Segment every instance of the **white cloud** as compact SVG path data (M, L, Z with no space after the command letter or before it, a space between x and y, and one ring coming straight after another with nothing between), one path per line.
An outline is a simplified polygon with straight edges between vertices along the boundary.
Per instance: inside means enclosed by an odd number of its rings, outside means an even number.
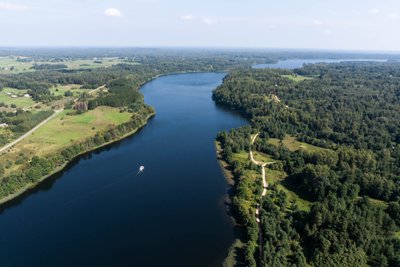
M399 19L400 18L399 14L395 13L393 13L389 15L389 18L395 20Z
M216 22L216 21L210 18L203 18L202 21L203 22L206 24L215 24Z
M106 16L115 17L122 17L122 14L120 10L115 8L109 8L105 10L104 13Z
M373 8L369 10L369 13L372 14L376 14L380 13L380 10L376 8Z
M196 18L196 17L190 14L188 15L181 16L181 20L188 20L189 21L197 19Z
M25 5L15 4L7 2L0 2L0 10L8 10L19 11L23 11L28 9L28 6Z
M189 14L188 15L184 15L180 17L181 20L188 21L197 21L202 22L206 24L215 24L217 22L216 19L208 17L196 16Z
M314 19L313 24L319 26L323 24L323 22L319 20L315 20Z

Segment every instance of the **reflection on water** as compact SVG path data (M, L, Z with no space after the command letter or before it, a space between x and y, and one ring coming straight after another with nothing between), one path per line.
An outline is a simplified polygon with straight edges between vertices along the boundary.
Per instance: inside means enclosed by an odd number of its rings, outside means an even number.
M219 266L233 238L233 225L222 202L228 188L215 156L214 140L218 132L247 124L239 115L217 107L211 97L211 91L220 84L225 73L197 73L161 77L145 85L142 89L146 102L156 109L157 115L140 131L133 136L80 157L72 162L61 172L48 179L19 198L3 206L0 216L0 255L3 266ZM135 175L140 165L145 165L145 171L140 175Z

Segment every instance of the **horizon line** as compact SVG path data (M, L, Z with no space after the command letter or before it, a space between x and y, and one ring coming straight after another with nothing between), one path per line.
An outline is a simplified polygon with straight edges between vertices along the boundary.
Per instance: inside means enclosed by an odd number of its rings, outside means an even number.
M65 48L74 49L189 49L212 50L261 50L273 52L281 52L286 51L291 52L295 51L310 52L315 52L356 53L366 53L371 54L375 53L380 54L400 54L400 50L382 50L360 49L344 49L340 48L336 49L326 48L299 48L281 47L283 48L275 47L241 46L192 46L188 45L164 46L153 46L149 45L141 46L126 46L88 45L16 45L6 46L0 45L0 51L6 49L67 49Z

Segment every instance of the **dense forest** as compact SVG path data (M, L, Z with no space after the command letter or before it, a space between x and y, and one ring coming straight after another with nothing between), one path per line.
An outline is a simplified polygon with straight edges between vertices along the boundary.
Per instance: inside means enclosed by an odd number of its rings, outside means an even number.
M225 78L223 85L216 89L213 96L216 102L240 111L251 120L251 126L222 133L218 137L224 150L224 158L232 166L236 181L233 201L238 221L245 228L245 265L254 266L400 266L400 239L398 235L400 224L400 64L392 63L349 63L307 65L292 72L287 70L244 70L234 71ZM259 200L260 183L246 179L248 172L256 167L250 163L244 164L235 160L234 154L249 149L250 134L261 133L253 148L272 157L277 163L269 167L286 173L286 177L282 184L313 204L309 210L299 209L298 203L288 200L288 195L275 185L270 186L267 196L262 199L260 228L262 240L258 238L258 228L253 211ZM314 151L288 149L282 141L287 135L320 148ZM270 143L271 138L281 140L278 144Z

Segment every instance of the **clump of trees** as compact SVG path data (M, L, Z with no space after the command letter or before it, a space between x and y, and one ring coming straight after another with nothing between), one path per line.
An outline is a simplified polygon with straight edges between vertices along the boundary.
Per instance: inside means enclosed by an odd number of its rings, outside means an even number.
M51 70L64 69L68 68L68 66L64 64L34 64L31 68L31 69L40 70Z

